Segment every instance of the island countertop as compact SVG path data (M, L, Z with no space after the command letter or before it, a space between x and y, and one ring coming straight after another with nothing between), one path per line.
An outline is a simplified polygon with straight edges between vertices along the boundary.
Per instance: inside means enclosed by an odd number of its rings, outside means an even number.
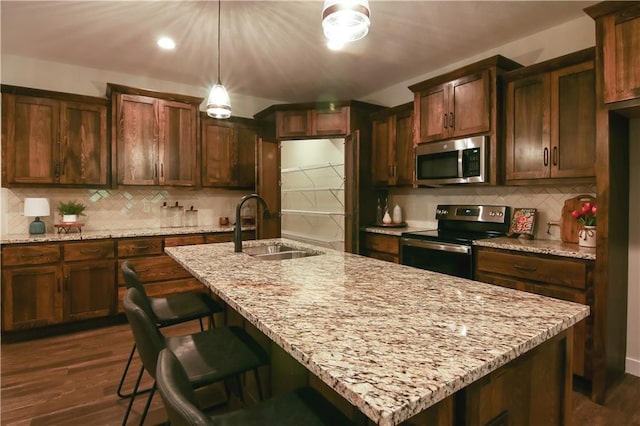
M280 261L263 261L243 253L234 253L232 242L165 248L167 253L263 333L378 425L394 425L406 420L572 326L589 315L589 307L582 305L377 260L282 239L243 242L245 248L270 241L320 251L320 255Z

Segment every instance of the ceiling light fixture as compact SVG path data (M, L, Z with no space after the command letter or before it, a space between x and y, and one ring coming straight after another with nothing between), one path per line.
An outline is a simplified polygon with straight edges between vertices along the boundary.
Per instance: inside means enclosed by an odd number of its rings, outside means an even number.
M325 0L323 10L323 15L322 25L324 34L328 40L328 46L333 49L342 47L344 44L358 40L366 36L368 32L370 24L370 10L368 0Z
M174 41L171 38L164 36L160 38L157 41L158 46L166 50L170 50L174 49L176 45Z
M218 0L218 25L217 32L218 39L217 41L218 45L217 72L217 82L213 87L209 93L207 100L206 112L208 116L219 119L225 119L231 117L231 108L230 99L226 89L221 83L220 74L220 14L221 16L220 0Z

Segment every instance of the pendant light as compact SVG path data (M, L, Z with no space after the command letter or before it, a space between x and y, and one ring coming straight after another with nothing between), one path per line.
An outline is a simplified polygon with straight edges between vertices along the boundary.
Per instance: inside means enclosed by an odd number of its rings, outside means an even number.
M358 40L366 36L368 32L370 24L370 10L368 0L325 0L323 10L323 15L322 25L324 34L328 40L329 47L338 48L347 43Z
M213 87L208 95L206 111L208 116L219 119L225 119L231 117L231 108L230 99L226 89L221 83L220 74L220 20L221 0L218 0L218 20L217 37L218 35L217 44L218 49L217 68L217 82Z

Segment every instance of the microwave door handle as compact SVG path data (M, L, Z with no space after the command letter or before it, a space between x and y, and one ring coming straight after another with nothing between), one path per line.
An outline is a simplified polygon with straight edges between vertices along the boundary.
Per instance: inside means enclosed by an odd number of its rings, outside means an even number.
M464 156L463 155L464 151L465 150L461 149L457 151L458 157L458 164L457 176L458 178L462 178L463 176L463 168L464 170L463 160Z

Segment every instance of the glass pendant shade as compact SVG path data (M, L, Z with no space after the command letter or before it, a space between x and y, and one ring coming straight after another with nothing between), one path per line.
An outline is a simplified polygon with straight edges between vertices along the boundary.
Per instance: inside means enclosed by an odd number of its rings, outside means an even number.
M370 24L370 12L368 0L326 0L324 4L322 25L324 33L330 44L343 44L361 39L367 35Z
M209 94L207 100L206 112L208 116L220 119L225 119L231 117L231 108L229 95L224 87L219 80L218 83L214 85Z

